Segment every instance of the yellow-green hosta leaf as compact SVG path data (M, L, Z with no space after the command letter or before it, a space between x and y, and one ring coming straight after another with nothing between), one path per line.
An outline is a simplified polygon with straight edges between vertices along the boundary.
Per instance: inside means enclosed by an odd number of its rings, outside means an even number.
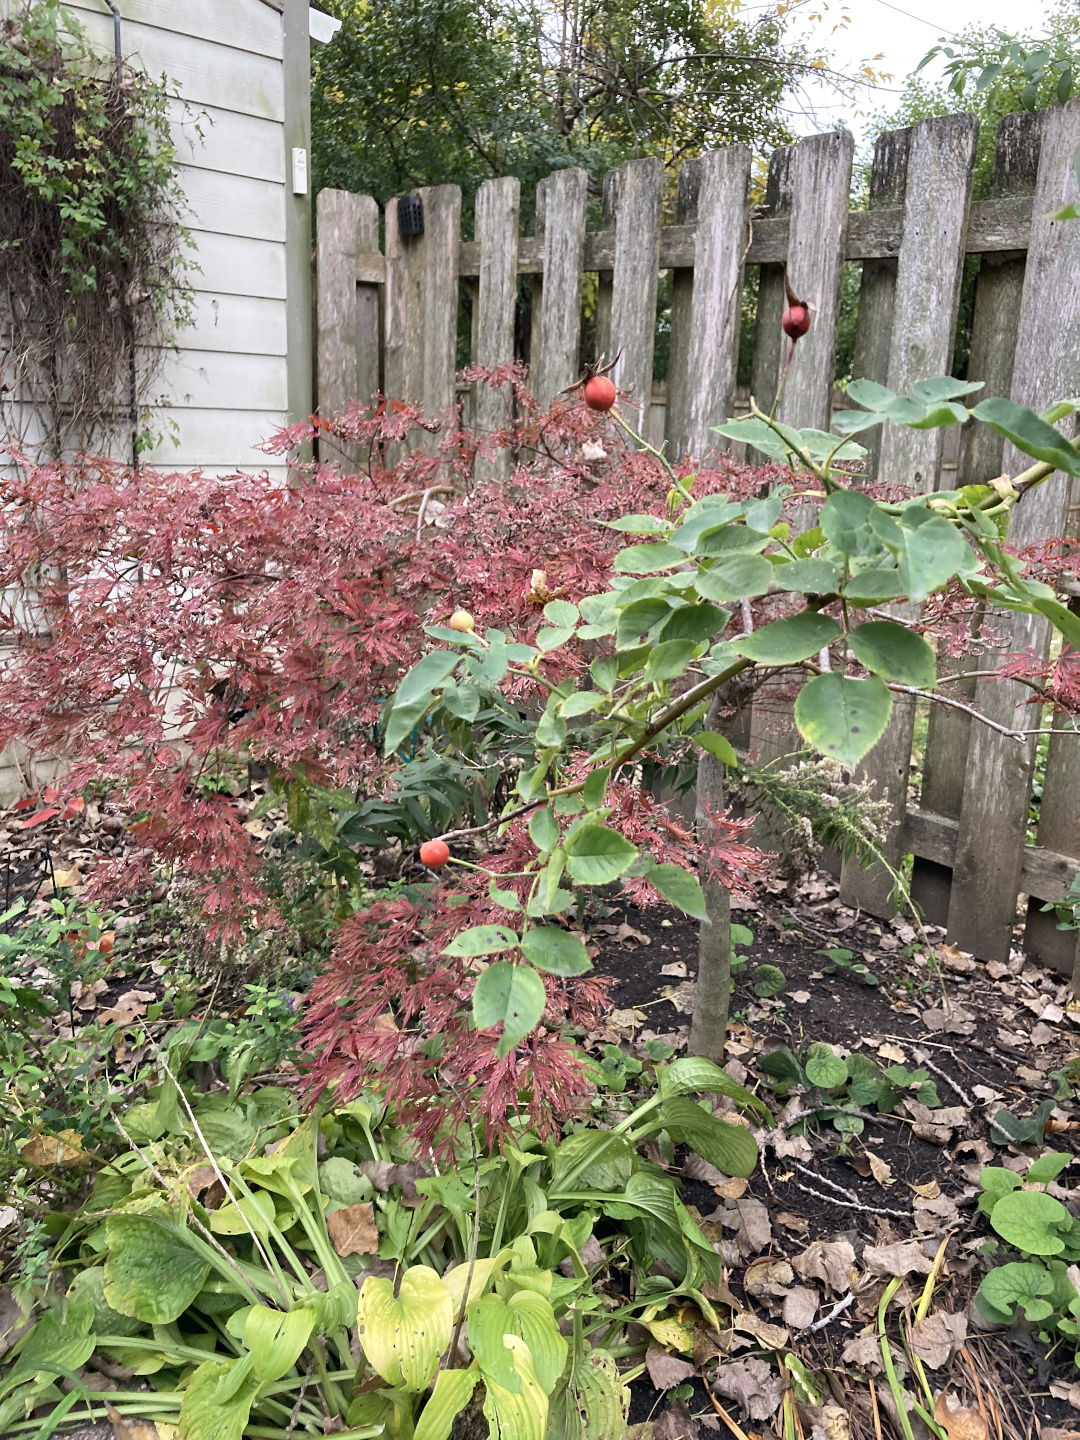
M366 1357L378 1374L390 1384L415 1392L426 1389L436 1370L440 1356L450 1343L454 1321L454 1304L449 1288L432 1268L419 1265L408 1268L402 1279L399 1294L395 1298L393 1281L382 1277L368 1277L361 1288L358 1307L358 1335Z
M456 1416L470 1403L475 1388L481 1377L477 1369L463 1370L443 1370L437 1375L434 1388L416 1425L414 1440L449 1440Z
M254 1372L260 1382L271 1382L283 1378L293 1366L307 1343L317 1319L313 1309L301 1308L286 1313L261 1306L250 1307L245 1326L245 1341L252 1357Z
M536 1379L546 1394L550 1393L565 1367L568 1345L558 1329L550 1302L541 1295L522 1290L505 1299L496 1294L485 1295L470 1308L468 1316L468 1339L470 1348L487 1383L494 1381L515 1394L520 1393L521 1383L512 1352L503 1344L506 1335L517 1335L528 1344Z
M249 1197L241 1195L221 1206L210 1214L210 1228L213 1233L223 1235L248 1235L252 1231L261 1238L266 1238L271 1224L275 1223L276 1212L273 1197L268 1191L253 1191Z
M110 1216L106 1222L106 1239L109 1253L105 1265L104 1295L109 1306L123 1314L151 1324L166 1324L178 1318L190 1305L200 1291L210 1271L210 1265L188 1245L179 1225L162 1209L160 1221L147 1214L123 1214Z
M502 1386L496 1380L485 1375L486 1394L483 1413L489 1424L490 1440L545 1440L548 1418L548 1397L536 1377L528 1344L516 1334L505 1334L503 1343L512 1353L514 1371L520 1387L516 1393Z
M442 1281L450 1294L455 1317L460 1313L465 1297L466 1281L469 1285L468 1306L483 1294L493 1276L510 1264L515 1252L507 1247L494 1257L476 1260L470 1269L468 1262L457 1266L445 1274Z
M631 1391L623 1384L614 1359L602 1351L592 1351L576 1364L559 1383L551 1397L549 1422L546 1440L621 1440L625 1433Z
M179 1440L242 1440L259 1383L252 1373L251 1356L241 1359L222 1362L214 1360L205 1362L196 1369L185 1390L179 1417Z

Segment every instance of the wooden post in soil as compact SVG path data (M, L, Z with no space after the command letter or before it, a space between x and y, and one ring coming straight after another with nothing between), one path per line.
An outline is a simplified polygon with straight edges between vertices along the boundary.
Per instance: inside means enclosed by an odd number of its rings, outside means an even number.
M520 203L520 181L515 177L501 177L483 182L476 198L476 232L480 247L480 276L476 300L474 364L491 367L511 362L513 357ZM504 427L510 422L511 387L498 388L477 382L474 409L475 425L481 435ZM509 478L511 454L505 447L492 456L478 456L475 467L477 479Z

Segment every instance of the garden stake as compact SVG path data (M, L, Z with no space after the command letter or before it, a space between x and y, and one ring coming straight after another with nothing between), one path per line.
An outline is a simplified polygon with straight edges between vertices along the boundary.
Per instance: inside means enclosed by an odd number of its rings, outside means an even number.
M875 1435L875 1440L883 1440L880 1417L875 1385L872 1377L868 1377L868 1382L872 1406L872 1416Z
M712 1404L718 1415L736 1437L736 1440L750 1440L746 1433L726 1410L722 1407L713 1394L710 1387L706 1385L706 1391Z

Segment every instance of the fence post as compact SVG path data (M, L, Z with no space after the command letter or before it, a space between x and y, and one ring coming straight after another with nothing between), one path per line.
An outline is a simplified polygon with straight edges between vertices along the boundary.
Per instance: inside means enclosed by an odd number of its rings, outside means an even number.
M537 225L543 222L544 246L544 265L539 332L539 356L533 353L532 366L535 373L533 393L541 407L546 407L559 392L579 378L579 358L582 285L588 175L582 168L563 168L541 180L537 189L543 191L543 207L538 204Z
M1080 321L1080 296L1074 280L1080 269L1080 229L1076 222L1051 220L1052 214L1079 194L1072 159L1080 143L1080 98L1042 113L1041 145L1010 398L1036 410L1080 390L1080 352L1075 339ZM973 722L955 856L948 936L962 948L988 960L1008 959L1016 910L1035 748L1033 736L1020 744ZM1014 512L1010 543L1022 546L1064 532L1068 478L1058 474L1025 496ZM1015 682L978 681L975 705L983 714L1016 730L1031 728L1030 692ZM1003 654L1031 649L1043 657L1050 642L1047 621L1014 612L994 621ZM1018 474L1031 460L1006 444L1002 462L1009 474Z
M1049 850L1075 857L1080 869L1080 735L1075 718L1057 713L1053 718L1053 731L1049 743L1036 842ZM1044 963L1074 976L1074 988L1080 976L1080 935L1075 931L1058 930L1055 912L1043 913L1041 899L1029 897L1024 949Z
M971 347L967 371L968 379L986 381L982 397L1007 396L1010 392L1026 258L1024 251L982 255L976 291ZM962 711L931 704L924 758L920 810L955 820L959 817L964 790L964 773L973 719ZM1040 122L1037 113L1022 112L1002 117L996 139L991 198L1032 194L1038 169ZM947 925L953 876L951 867L916 855L913 862L912 895L928 923ZM985 483L1000 473L1004 440L988 426L970 427L963 438L958 483ZM973 655L953 659L939 660L941 673L957 674L981 668ZM975 699L976 680L962 679L949 684L949 695L970 705Z
M893 326L897 269L897 258L890 257L863 260L858 306L856 339L852 367L852 377L871 380L884 385L887 381ZM902 208L904 201L911 130L906 128L883 133L876 141L869 190L869 209ZM866 473L872 477L877 475L882 431L879 427L862 433L858 439L867 448Z
M815 307L811 328L798 347L779 409L779 418L790 425L829 431L853 153L853 136L842 130L804 138L795 148L791 164L791 212L786 274L795 294ZM781 366L787 363L788 341L781 349Z
M520 181L515 177L503 177L483 182L476 197L476 233L481 250L479 283L476 301L474 364L481 366L495 366L512 362L514 349L514 324L517 290L517 264L520 206ZM474 417L479 434L505 427L510 419L510 386L497 387L477 382L475 389ZM477 478L508 478L510 466L510 450L502 448L492 457L478 457L475 468Z
M711 428L728 420L732 414L740 332L743 261L745 252L751 152L743 145L704 154L698 162L698 192L695 261L686 376L679 379L686 388L685 409L687 417L686 452L697 458L727 447Z
M914 380L950 373L979 122L969 114L930 119L912 128L908 150L902 238L897 267L887 385L903 394ZM901 858L915 708L914 696L895 696L889 729L858 769L861 776L872 781L875 797L888 797L889 811L883 851L894 868ZM940 459L942 430L917 431L890 424L880 443L878 479L935 489ZM876 864L864 870L852 859L841 867L841 898L880 916L891 914L892 879L884 866ZM897 619L913 612L907 607L897 607Z
M610 334L611 357L619 356L610 378L628 397L631 405L641 405L641 415L635 427L641 435L648 437L652 388L660 241L661 204L664 173L663 163L657 156L628 161L621 169L617 192L615 227L615 258L613 271Z
M316 395L319 412L324 418L341 413L356 394L357 367L356 324L356 265L357 233L363 196L345 191L323 188L316 198L317 232L316 258L317 274L316 299Z
M379 258L379 208L373 197L362 196L358 214L356 235L357 281L355 287L356 323L355 343L356 353L356 398L367 406L381 389L381 325L380 321L381 285L372 280L360 278L360 272L368 258L374 262Z
M784 308L784 266L780 264L761 264L759 270L754 347L752 365L751 394L760 409L770 411L776 398L783 336L781 321ZM791 183L795 146L776 149L770 159L766 189L766 207L769 217L779 219L791 213Z
M665 419L665 435L669 456L679 460L688 454L687 436L689 423L687 382L693 307L694 267L679 267L672 269L670 325L671 329ZM700 161L696 158L686 161L680 168L677 185L676 223L682 227L697 223Z

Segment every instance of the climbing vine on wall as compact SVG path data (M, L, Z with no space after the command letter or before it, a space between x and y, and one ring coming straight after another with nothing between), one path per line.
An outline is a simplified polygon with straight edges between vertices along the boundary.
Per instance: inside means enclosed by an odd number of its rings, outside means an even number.
M0 22L0 442L48 455L100 446L147 418L141 406L174 331L191 318L189 236L182 222L183 195L176 175L167 86L127 66L99 56L59 0L30 0L15 18Z

